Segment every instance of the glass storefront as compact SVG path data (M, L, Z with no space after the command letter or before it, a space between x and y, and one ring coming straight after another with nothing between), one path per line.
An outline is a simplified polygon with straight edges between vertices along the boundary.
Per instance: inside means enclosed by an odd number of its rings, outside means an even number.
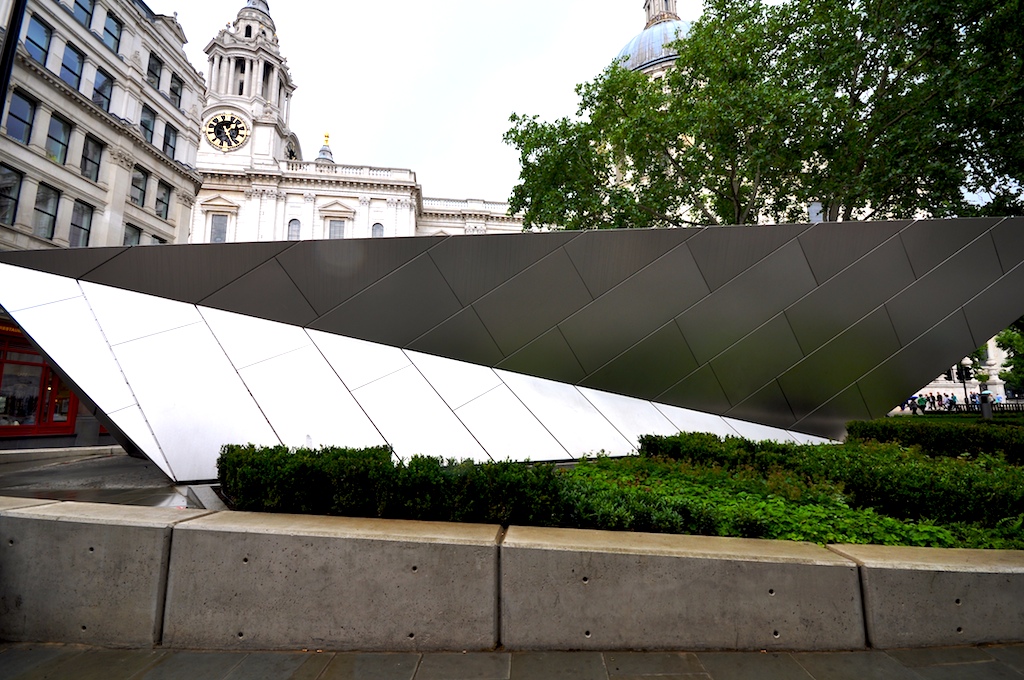
M74 434L74 423L79 401L70 390L45 363L42 356L32 348L15 327L0 323L0 437L20 437L36 435Z

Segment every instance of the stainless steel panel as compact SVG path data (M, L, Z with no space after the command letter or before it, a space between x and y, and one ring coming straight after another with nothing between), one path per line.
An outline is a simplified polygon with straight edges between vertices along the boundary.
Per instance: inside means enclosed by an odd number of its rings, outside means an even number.
M312 341L302 328L258 318L200 306L198 310L234 366L239 369L306 346L312 345Z
M501 370L495 371L502 380L566 450L574 458L603 451L612 455L626 455L635 449L635 445L618 432L613 426L578 389L570 385Z
M105 413L108 417L123 434L128 437L143 454L166 474L172 480L176 479L173 467L164 455L144 415L138 405L133 405L113 412Z
M1006 218L994 227L991 233L1005 274L1024 261L1024 217L1016 217L1014 218Z
M640 436L649 434L662 435L670 435L679 432L672 422L649 401L581 387L580 391L612 424L620 433L636 447Z
M767 258L752 267L678 317L677 321L698 363L708 361L806 294L817 285L798 243L794 242L784 246ZM689 241L688 246L695 242L696 238Z
M718 227L702 229L698 234L687 242L687 246L691 251L711 290L715 290L768 255L796 238L813 225L807 224L785 224L761 227L741 226Z
M497 365L504 357L472 307L467 307L407 345L409 349L431 354L443 355L456 358L460 360L490 366Z
M410 351L406 351L406 355L451 409L455 410L499 386L503 384L491 368L445 358Z
M786 433L795 440L798 444L809 445L821 445L838 443L834 440L826 437L822 437L814 435L790 430Z
M640 237L635 236L636 230L617 229L613 230L600 229L581 232L581 236L565 246L565 250L576 267L592 296L597 297L603 294L698 233L700 229L649 229Z
M966 304L964 309L974 340L974 346L980 347L996 334L1024 315L1024 264L1020 264Z
M558 328L554 328L496 365L496 367L515 372L537 376L568 383L576 383L586 375Z
M52 362L94 403L104 412L109 413L136 404L135 398L85 298L79 297L14 312L12 316L22 329L41 347Z
M738 433L722 416L658 403L654 403L655 407L672 422L675 427L681 432L704 432L714 434L721 437L730 436L738 436Z
M10 265L0 264L0 306L10 314L23 309L81 296L82 292L76 280L47 273Z
M593 300L565 252L560 249L472 304L482 321L504 354L509 355L544 333Z
M249 366L238 371L246 386L284 445L299 447L341 446L358 447L383 445L385 441L317 349L310 345Z
M529 461L568 460L571 455L564 449L505 384L502 384L456 410L456 414L492 458L497 461L510 460Z
M991 237L985 236L961 250L888 302L886 307L902 344L906 345L971 299L977 290L986 288L1000 276L1001 270ZM970 273L971 285L956 285L966 273ZM937 364L938 372L942 371L943 364ZM932 379L927 378L923 384Z
M325 314L352 296L431 248L437 246L443 239L411 238L325 240L321 241L303 241L280 255L277 259L319 316Z
M205 323L197 323L114 346L115 355L162 450L174 472L176 481L216 479L216 462L221 446L229 443L265 445L276 445L280 442Z
M846 433L846 423L852 420L868 420L872 417L865 403L858 386L854 384L810 414L801 419L795 424L793 429L835 439L842 439Z
M854 225L847 223L824 223L816 224L799 236L799 241L817 281L823 283L830 278L874 249L885 241L893 237L913 221L905 221L869 221L859 222Z
M308 325L312 328L398 347L405 346L460 311L462 307L428 256L424 255L408 263L350 298L335 309Z
M953 220L941 219L916 221L900 233L916 276L920 278L985 232L998 222L1000 218L974 218Z
M277 260L270 260L237 279L209 296L202 299L201 303L206 306L296 325L303 325L311 321L316 317L316 313Z
M711 366L730 402L737 404L799 362L804 356L788 323L783 315L779 315L712 360Z
M709 365L705 364L688 376L671 387L656 398L656 402L718 414L726 412L732 405L727 398L717 378Z
M583 367L588 373L593 372L690 307L710 292L686 247L682 246L657 260L561 323L559 327Z
M188 302L197 302L296 244L291 242L263 242L216 244L176 245L160 249L150 248L128 248L123 254L100 265L84 276L84 280Z
M348 389L352 391L411 365L409 359L402 350L384 345L308 329L307 333Z
M696 369L697 365L676 324L671 321L660 329L638 343L580 382L584 386L606 391L613 391L652 400Z
M785 429L791 428L796 420L778 383L773 380L750 396L727 411L726 416L746 421L751 421L768 426Z
M833 340L805 358L792 368L779 375L778 381L796 417L800 419L810 413L854 383L867 372L899 350L900 344L885 308L880 308L850 327Z
M792 443L798 440L786 430L772 427L756 423L727 417L723 419L740 434L738 435L752 441L775 441L785 443Z
M203 322L202 318L194 305L83 281L81 286L86 298L110 345L114 345L188 325Z
M916 280L900 240L894 237L788 308L785 313L804 352L809 354L833 338Z
M449 237L430 249L429 255L463 305L468 305L560 247L575 239L585 232L555 232L524 235L525 238L505 239L510 234L499 234Z
M129 248L120 247L112 248L89 247L89 248L36 250L0 252L0 263L11 263L18 266L76 279L81 277L99 265L128 251Z
M396 454L404 458L419 454L445 458L470 459L481 462L490 460L486 453L454 413L443 401L414 366L410 366L351 392L388 443L392 445Z

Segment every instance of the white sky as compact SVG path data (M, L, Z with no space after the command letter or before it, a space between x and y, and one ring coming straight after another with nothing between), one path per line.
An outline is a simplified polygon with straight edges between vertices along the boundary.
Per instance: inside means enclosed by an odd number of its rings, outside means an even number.
M643 0L291 0L268 0L282 50L298 88L292 104L291 128L299 135L305 161L314 159L328 131L335 162L413 169L426 197L507 199L518 177L518 155L502 141L511 113L538 114L547 121L576 112L575 85L593 78L616 57L621 48L644 27ZM185 51L199 72L208 70L204 48L222 27L233 21L246 0L146 0L155 13L176 13L189 41ZM679 0L678 12L684 21L699 18L702 0Z

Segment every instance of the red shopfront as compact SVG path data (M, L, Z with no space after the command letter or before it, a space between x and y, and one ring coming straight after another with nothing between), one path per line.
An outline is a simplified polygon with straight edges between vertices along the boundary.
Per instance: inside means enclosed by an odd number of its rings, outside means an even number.
M23 336L18 329L9 323L0 323L0 449L3 439L42 436L74 435L79 406L79 400Z

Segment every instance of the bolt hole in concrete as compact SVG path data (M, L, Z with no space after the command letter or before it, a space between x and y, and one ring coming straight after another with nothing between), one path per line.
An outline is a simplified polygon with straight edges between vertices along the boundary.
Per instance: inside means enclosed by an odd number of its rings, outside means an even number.
M589 582L589 577L584 577L583 576L582 581L584 584L588 584Z
M774 596L775 594L775 593L774 589L770 589L769 588L768 593L770 596Z
M961 627L957 627L956 631L959 635L960 634L963 632L963 628Z
M90 552L94 552L94 547L89 547L88 550Z
M962 602L960 598L956 598L955 600L955 604L958 606L959 606L963 603Z
M412 565L412 571L415 572L418 570L418 567L414 565L413 567Z
M777 631L773 631L773 637L775 638L779 638L780 636L780 635L779 631L775 630Z
M238 632L237 635L238 638L242 638L244 637L244 633L242 632Z
M13 539L10 539L8 543L9 543L9 545L13 546L15 542Z
M591 637L591 633L588 629L584 634L586 638L590 638Z
M408 636L409 639L414 639L415 636L414 633L409 633Z
M82 624L81 629L83 631L87 630L87 626Z
M243 558L243 563L248 563L248 558L246 557Z

